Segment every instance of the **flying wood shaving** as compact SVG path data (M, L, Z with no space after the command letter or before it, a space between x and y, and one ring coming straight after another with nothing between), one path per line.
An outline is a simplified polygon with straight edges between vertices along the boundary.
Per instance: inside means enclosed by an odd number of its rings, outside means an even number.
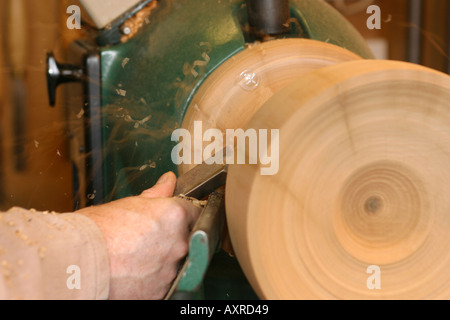
M124 60L123 58L122 64L122 68L125 68L125 66L130 60L130 58L125 58Z
M126 96L127 91L122 89L116 89L116 93L122 96Z
M137 129L139 126L144 124L150 120L152 116L150 115L145 118L141 120L136 120L136 122L134 126Z
M204 60L205 61L200 60L196 60L193 65L193 67L200 66L200 67L205 66L210 62L210 58L208 54L204 52L203 54L202 52L202 56Z
M149 121L152 117L152 115L150 115L145 118L141 120L137 120L133 119L130 115L127 115L123 117L126 122L133 122L135 123L134 126L135 129L140 128L138 127L144 124Z
M85 112L83 108L82 107L79 113L78 113L76 117L78 118L76 119L81 119L83 116Z
M142 171L148 168L156 168L156 164L155 162L151 162L151 164L149 160L149 164L145 164L140 167L139 170Z

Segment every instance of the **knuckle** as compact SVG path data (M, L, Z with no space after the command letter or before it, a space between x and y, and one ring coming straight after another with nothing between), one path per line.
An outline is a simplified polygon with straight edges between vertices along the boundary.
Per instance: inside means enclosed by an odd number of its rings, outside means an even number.
M170 206L169 211L169 217L175 222L183 222L187 221L188 217L188 213L186 209L184 207L177 203L174 203Z

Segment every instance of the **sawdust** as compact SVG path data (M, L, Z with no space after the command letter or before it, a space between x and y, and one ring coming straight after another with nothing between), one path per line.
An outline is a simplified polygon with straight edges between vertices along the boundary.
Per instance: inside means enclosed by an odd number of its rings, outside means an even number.
M8 279L13 275L13 269L6 260L3 260L1 263L2 269L2 273L5 278Z
M28 236L22 233L21 229L19 229L15 231L15 235L20 239L24 241L28 241L29 240Z

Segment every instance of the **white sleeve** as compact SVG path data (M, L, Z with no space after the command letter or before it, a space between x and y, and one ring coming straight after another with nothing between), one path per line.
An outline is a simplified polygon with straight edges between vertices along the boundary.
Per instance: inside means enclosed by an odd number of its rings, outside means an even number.
M109 259L105 241L101 232L96 223L87 217L73 213L60 214L32 211L19 208L14 208L6 212L0 213L0 299L7 300L23 299L28 300L71 300L75 299L86 300L92 300L107 299L109 292Z

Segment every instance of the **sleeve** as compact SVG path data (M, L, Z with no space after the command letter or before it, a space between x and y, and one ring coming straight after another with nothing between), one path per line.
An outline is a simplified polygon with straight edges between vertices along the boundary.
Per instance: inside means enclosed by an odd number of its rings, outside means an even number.
M13 208L7 212L0 213L0 300L102 300L108 298L109 290L109 259L105 241L101 232L96 223L87 217L74 213L58 214L54 213L31 211L19 208Z

